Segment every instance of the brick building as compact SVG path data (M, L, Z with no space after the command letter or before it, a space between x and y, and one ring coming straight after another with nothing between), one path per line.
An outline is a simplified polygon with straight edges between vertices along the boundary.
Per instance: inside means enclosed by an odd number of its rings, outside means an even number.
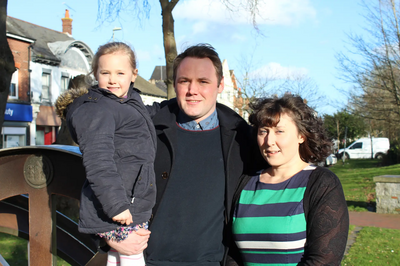
M30 51L32 43L34 43L34 39L7 33L7 39L14 58L15 66L16 69L12 77L9 96L8 99L5 113L5 117L2 130L1 147L21 146L26 145L27 141L26 136L29 136L29 125L32 120L32 107L30 104L29 71Z
M14 58L16 70L13 75L7 104L2 132L1 144L2 148L29 145L50 144L55 141L61 121L55 114L54 103L60 93L67 89L69 80L75 76L89 73L93 53L86 43L72 38L72 20L69 16L68 10L66 10L65 16L62 20L62 32L53 30L11 17L7 17L6 26L6 36Z

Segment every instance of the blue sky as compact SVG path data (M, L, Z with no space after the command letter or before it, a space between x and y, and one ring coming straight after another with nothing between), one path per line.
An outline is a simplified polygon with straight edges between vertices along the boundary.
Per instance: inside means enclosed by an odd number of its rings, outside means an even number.
M346 103L346 99L335 88L351 88L350 84L343 83L338 77L340 73L336 69L338 64L335 58L335 53L345 51L346 34L351 32L360 33L365 20L362 16L363 11L359 0L337 0L333 1L309 0L264 0L264 4L260 7L259 28L265 37L256 34L256 33L242 9L233 14L226 13L224 8L215 0L181 0L174 9L175 27L175 35L177 43L178 53L188 46L199 43L209 43L214 46L222 59L227 59L230 68L237 74L243 69L242 57L253 58L253 70L274 68L281 72L291 71L305 73L315 81L322 93L326 95L328 103L341 102ZM121 27L121 31L115 31L115 40L130 43L137 53L139 74L145 79L149 79L155 65L165 65L161 22L161 9L158 0L150 0L151 10L149 19L141 21L127 12L113 22L102 23L97 20L98 4L97 0L8 0L8 15L35 24L58 31L62 30L61 18L65 16L65 9L69 9L72 22L72 37L88 44L94 53L100 45L112 40L113 27ZM334 105L319 108L319 112L332 114L341 106Z

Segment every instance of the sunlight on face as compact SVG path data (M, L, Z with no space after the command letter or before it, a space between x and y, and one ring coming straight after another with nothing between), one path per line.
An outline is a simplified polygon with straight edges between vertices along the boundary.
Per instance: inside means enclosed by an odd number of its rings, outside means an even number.
M209 58L202 58L186 57L182 61L177 70L177 75L175 85L175 89L177 102L181 110L188 116L198 122L206 118L213 113L216 107L217 95L223 91L224 85L223 78L219 84L215 67Z
M287 166L302 161L299 154L299 145L304 142L304 138L300 135L296 126L292 118L284 113L281 115L279 123L274 127L260 127L258 130L257 141L263 158L273 167Z
M137 69L133 69L129 61L129 58L126 54L119 52L116 53L103 55L99 57L98 68L97 72L95 75L99 88L107 89L114 94L119 97L125 97L129 89L131 82L134 82L137 76Z

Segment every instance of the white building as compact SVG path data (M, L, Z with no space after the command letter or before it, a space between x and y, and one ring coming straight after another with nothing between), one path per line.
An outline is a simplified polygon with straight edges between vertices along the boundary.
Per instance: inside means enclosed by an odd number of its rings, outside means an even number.
M226 59L224 59L222 63L223 72L224 80L224 90L219 95L217 99L218 102L227 106L231 108L231 109L235 109L234 106L234 98L235 92L234 85L232 81L230 72L228 64Z
M6 32L10 47L14 56L15 62L19 61L17 68L21 66L13 75L12 87L6 109L10 109L13 116L5 116L5 121L3 129L2 147L7 147L44 144L54 143L61 120L55 115L54 104L60 93L67 89L70 79L81 74L87 74L90 70L90 66L93 56L91 49L84 42L76 40L71 36L72 22L67 9L65 16L62 20L62 32L46 28L15 18L7 17ZM18 117L19 112L28 112Z

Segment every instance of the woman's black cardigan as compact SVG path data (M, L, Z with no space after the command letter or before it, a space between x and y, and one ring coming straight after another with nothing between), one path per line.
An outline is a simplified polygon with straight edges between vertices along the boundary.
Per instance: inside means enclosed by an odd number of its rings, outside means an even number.
M317 167L311 174L306 189L303 200L305 215L307 226L306 232L307 236L305 247L304 255L301 261L298 265L340 265L346 247L349 224L349 216L346 202L341 184L337 176L328 169L321 167ZM234 203L238 201L241 192L252 176L245 175L242 180L234 197ZM238 262L240 259L238 255L238 251L233 248L230 252L231 257ZM229 265L237 265L231 259Z

